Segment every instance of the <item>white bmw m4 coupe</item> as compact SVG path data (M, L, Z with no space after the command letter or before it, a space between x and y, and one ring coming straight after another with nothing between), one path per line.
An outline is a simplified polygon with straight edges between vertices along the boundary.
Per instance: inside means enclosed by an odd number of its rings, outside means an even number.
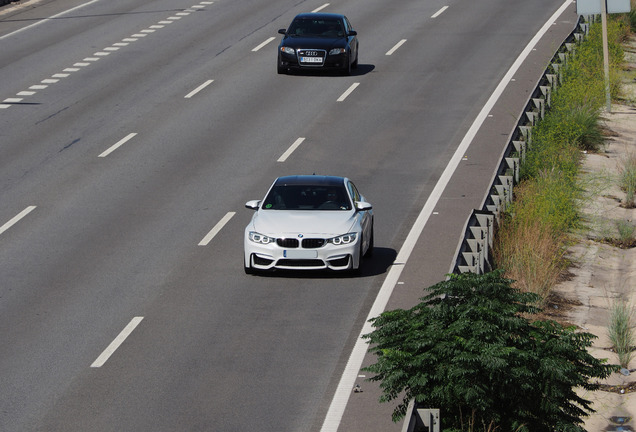
M282 176L275 180L262 200L248 201L245 206L256 211L245 230L244 243L244 267L246 273L279 269L290 270L316 270L325 269L358 273L363 257L372 255L374 240L372 207L348 178L332 176L308 175Z

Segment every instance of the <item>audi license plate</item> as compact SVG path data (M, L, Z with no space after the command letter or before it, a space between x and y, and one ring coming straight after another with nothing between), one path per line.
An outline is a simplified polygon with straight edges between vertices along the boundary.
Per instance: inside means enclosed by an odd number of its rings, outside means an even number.
M322 63L322 58L320 57L300 57L300 61L306 63Z
M295 259L313 259L317 258L317 251L311 250L284 250L282 255L286 258Z

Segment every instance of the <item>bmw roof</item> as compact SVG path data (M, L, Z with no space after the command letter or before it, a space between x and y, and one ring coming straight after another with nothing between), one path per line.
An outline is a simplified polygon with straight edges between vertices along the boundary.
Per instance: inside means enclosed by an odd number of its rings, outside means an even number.
M335 186L339 186L343 185L344 181L343 177L334 176L316 175L293 175L280 177L275 181L275 185L314 185Z

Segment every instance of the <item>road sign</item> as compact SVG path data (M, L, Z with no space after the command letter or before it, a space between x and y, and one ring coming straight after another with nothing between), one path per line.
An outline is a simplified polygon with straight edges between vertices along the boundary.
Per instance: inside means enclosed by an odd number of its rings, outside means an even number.
M602 14L602 4L603 0L577 0L577 15L587 15ZM607 13L629 13L631 8L630 4L630 0L605 0L607 11Z

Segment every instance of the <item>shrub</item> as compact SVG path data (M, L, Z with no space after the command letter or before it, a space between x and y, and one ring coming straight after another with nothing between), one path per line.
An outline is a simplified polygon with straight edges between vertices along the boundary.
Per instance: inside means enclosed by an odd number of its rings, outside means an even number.
M523 316L540 311L535 306L538 295L511 288L511 280L503 278L500 271L480 275L468 273L456 275L427 289L427 295L412 309L387 311L371 320L374 330L363 337L371 343L370 352L377 356L376 363L362 369L375 374L369 380L379 382L382 390L381 402L400 401L392 414L395 422L405 416L410 399L426 407L444 407L441 430L462 430L466 427L484 426L484 430L519 431L562 431L583 432L582 420L591 410L591 404L576 393L577 388L593 391L599 388L596 379L608 376L618 368L592 356L587 350L596 336L564 327L552 321L531 322Z
M635 201L636 189L636 154L631 153L622 160L622 165L619 169L619 181L621 189L625 192L626 196L625 203L625 207L632 208L636 205Z
M633 329L633 325L634 307L624 301L616 300L611 307L610 323L608 329L608 336L613 347L618 356L621 367L628 368L633 355L634 338Z
M621 220L616 222L617 229L619 236L618 240L620 244L624 247L631 247L634 241L634 233L636 230L636 226L627 221Z

